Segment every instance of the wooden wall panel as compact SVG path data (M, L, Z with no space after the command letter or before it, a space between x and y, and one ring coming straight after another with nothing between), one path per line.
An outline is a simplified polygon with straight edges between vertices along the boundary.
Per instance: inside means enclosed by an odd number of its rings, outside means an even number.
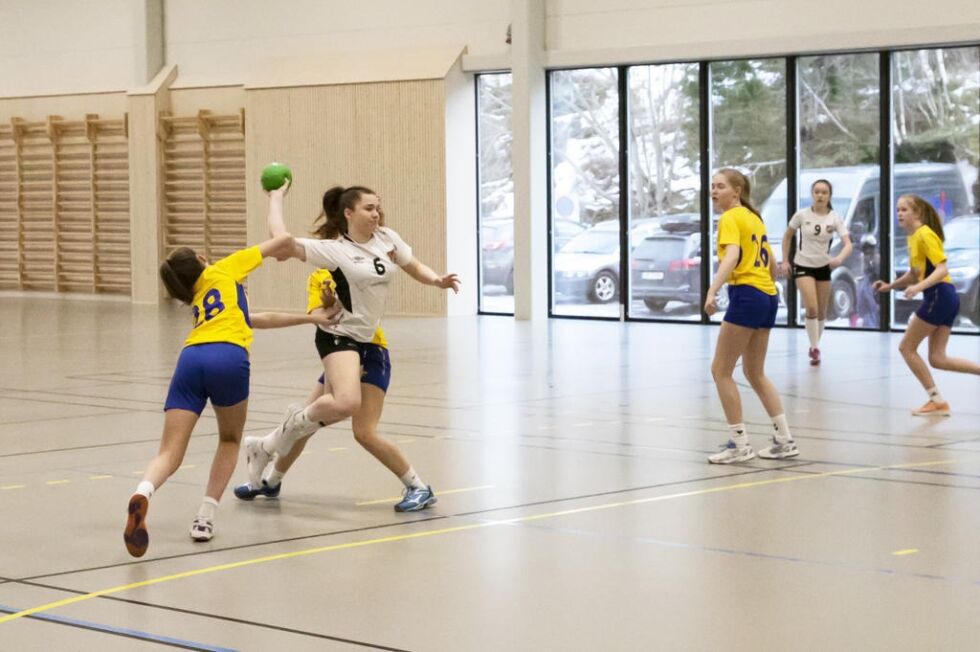
M285 203L287 225L295 235L307 235L320 211L322 193L332 185L366 185L380 194L387 221L413 248L415 256L440 273L444 272L446 244L444 87L441 79L366 84L247 90L247 149L248 241L254 244L267 236L266 222L267 200L257 180L263 166L275 160L288 164L294 172L294 183ZM305 308L305 280L311 268L304 264L268 262L265 269L251 277L250 299L257 308ZM396 278L388 302L387 314L446 315L446 292L419 284L403 273Z

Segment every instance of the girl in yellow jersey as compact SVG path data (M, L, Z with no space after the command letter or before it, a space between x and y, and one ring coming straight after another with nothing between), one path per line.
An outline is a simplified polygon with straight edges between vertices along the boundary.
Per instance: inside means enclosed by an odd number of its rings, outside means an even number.
M378 427L391 374L391 366L387 342L382 329L378 327L369 343L358 344L361 363L361 404L352 416L352 429L356 441L394 474L405 482L405 476L414 474L413 468L403 453L395 444L379 435ZM284 475L298 458L309 440L311 434L296 442L288 454L275 457L273 463L267 466L259 487L253 487L249 481L236 486L234 490L236 497L249 501L260 495L272 498L278 497ZM318 269L309 275L307 286L307 311L311 312L328 304L333 307L336 301L335 293L336 285L330 272L325 269ZM302 408L308 406L329 390L322 373ZM264 438L270 441L276 435L274 430ZM291 405L286 412L293 412L297 406Z
M768 459L781 459L796 456L799 452L788 428L778 392L763 372L770 331L775 322L778 306L778 294L774 283L775 263L762 219L751 203L749 180L735 169L726 168L718 171L712 178L711 197L715 211L720 213L717 238L719 265L706 296L705 311L709 316L717 312L716 295L724 283L728 282L729 305L721 326L711 370L731 432L730 438L720 452L709 456L709 462L723 464L746 461L755 457L743 422L740 397L732 375L738 360L742 358L744 374L763 404L772 421L775 432L770 446L759 451L759 456Z
M879 293L904 288L906 298L911 299L921 291L924 295L922 303L908 323L906 332L899 346L903 358L928 394L928 401L912 413L917 416L950 416L949 406L938 390L926 363L916 352L923 339L929 339L929 362L934 368L980 375L980 365L967 360L947 357L946 350L949 336L959 310L959 299L949 276L946 258L943 248L944 235L940 218L931 204L918 195L902 195L897 202L897 215L899 226L908 234L909 270L890 284L878 279L873 286Z
M329 323L330 317L321 311L312 315L290 315L278 313L261 313L250 316L242 282L267 256L285 260L295 245L295 239L287 233L235 253L213 264L186 247L176 250L160 267L161 278L171 296L193 307L194 326L186 340L171 381L165 405L165 422L159 452L149 465L129 502L124 541L130 554L139 557L146 553L149 539L145 523L150 496L180 467L192 431L209 398L217 420L219 440L202 506L192 525L190 535L196 541L206 541L212 538L214 512L236 464L240 441L246 417L250 367L248 350L252 339L252 328L269 328L305 323Z

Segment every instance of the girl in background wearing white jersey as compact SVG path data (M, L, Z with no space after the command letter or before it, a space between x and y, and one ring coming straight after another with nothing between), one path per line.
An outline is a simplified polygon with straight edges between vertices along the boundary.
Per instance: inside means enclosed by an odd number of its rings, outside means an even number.
M321 427L352 417L370 416L369 436L357 440L405 484L404 498L395 507L396 511L417 511L437 502L430 486L423 482L396 445L378 436L376 431L385 395L378 383L362 383L363 373L373 377L391 373L386 350L371 344L383 313L388 287L395 273L392 262L421 283L458 292L460 283L456 274L439 275L414 257L411 249L397 233L383 225L383 215L377 194L368 188L357 186L346 188L338 186L326 191L323 197L323 223L316 232L320 239L296 239L291 256L331 272L337 288L336 295L343 308L335 324L317 329L316 343L324 369L323 394L306 406L298 405L290 409L281 426L264 437L247 437L243 442L248 462L249 484L253 489L261 489L264 471L275 454L284 459L299 441L309 437ZM271 192L268 219L270 233L287 233L281 209L287 185Z
M805 325L810 344L809 355L811 365L820 365L820 353L819 344L824 328L830 295L831 271L840 266L852 251L852 243L841 218L833 209L831 202L832 188L830 182L820 178L811 185L812 205L794 214L783 237L781 273L787 277L792 271L802 298L805 310ZM835 232L844 244L838 256L831 258L830 251ZM799 243L791 266L789 260L790 242L799 231Z

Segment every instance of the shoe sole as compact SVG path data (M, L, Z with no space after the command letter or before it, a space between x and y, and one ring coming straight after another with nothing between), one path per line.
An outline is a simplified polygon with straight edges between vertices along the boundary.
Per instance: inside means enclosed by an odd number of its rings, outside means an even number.
M918 412L912 412L912 416L923 417L931 417L936 416L943 417L947 417L951 416L950 411L935 411L922 413Z
M129 501L127 525L124 531L124 540L128 553L134 557L142 557L148 549L149 538L145 524L148 507L148 499L140 494L134 494Z

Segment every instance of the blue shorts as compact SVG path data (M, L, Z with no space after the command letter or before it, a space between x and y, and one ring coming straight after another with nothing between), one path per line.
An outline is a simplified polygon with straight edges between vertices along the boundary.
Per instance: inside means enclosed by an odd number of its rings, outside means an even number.
M916 316L927 323L937 326L946 326L952 328L959 312L960 302L954 286L945 282L941 282L924 291L924 297L920 307L915 311Z
M770 295L752 286L746 285L731 285L727 285L729 302L723 321L748 328L757 329L770 329L774 326L778 309L778 295Z
M187 346L182 350L172 377L164 409L184 409L200 415L209 398L214 406L225 407L234 405L246 399L249 393L250 364L247 351L240 346L230 343L220 342Z
M361 383L373 385L386 392L390 384L391 372L391 366L389 352L385 347L369 343L358 343L358 348L361 364ZM324 384L324 376L322 373L318 380L320 384Z

